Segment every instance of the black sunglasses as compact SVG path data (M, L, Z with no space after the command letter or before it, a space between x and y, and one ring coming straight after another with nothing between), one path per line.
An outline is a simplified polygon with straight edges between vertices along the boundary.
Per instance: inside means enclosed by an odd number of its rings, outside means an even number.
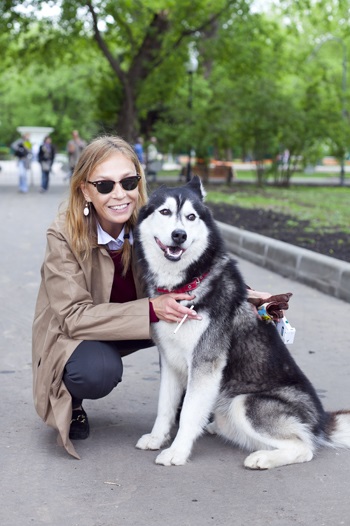
M115 184L120 184L124 190L129 191L136 189L137 185L141 178L140 174L135 176L125 178L120 181L116 182L111 180L104 180L93 182L87 180L88 184L92 184L96 188L98 192L102 194L106 194L111 193L114 188Z

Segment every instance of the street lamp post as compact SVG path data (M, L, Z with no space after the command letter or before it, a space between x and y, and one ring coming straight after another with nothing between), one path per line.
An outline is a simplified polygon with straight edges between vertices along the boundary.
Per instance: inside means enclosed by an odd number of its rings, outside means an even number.
M347 76L347 53L346 46L342 38L338 37L331 36L327 36L314 50L311 56L317 53L320 48L327 42L331 41L335 41L341 44L343 52L342 69L342 107L341 114L345 123L347 118L346 103ZM340 186L344 186L345 182L345 167L344 156L343 154L341 161L340 182Z
M190 132L191 134L192 120L193 96L193 74L197 71L198 65L197 53L193 47L190 47L189 52L189 59L187 63L186 68L188 75L188 87L189 91L188 96L188 104L190 127ZM192 146L191 141L189 141L188 154L188 160L186 174L186 180L187 182L191 180L192 172Z

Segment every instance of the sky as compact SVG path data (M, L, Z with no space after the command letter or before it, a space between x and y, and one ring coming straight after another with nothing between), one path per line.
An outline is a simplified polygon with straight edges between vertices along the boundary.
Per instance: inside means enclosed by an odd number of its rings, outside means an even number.
M278 2L278 0L253 0L252 5L252 11L257 12L268 11L271 5ZM50 16L54 16L59 14L60 10L59 2L55 2L54 5L44 4L43 8L40 15L44 17ZM19 10L27 10L27 8L19 7Z

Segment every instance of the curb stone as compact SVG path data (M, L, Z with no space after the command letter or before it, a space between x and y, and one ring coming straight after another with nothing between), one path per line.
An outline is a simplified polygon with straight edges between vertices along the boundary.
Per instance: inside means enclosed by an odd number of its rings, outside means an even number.
M350 263L316 253L312 251L248 231L217 221L228 250L233 253L255 264L268 269L290 279L296 280L327 294L350 303Z

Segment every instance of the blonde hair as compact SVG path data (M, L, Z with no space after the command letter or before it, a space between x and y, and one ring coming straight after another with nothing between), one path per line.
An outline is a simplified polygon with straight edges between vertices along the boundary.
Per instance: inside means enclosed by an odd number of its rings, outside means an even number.
M137 204L132 215L125 225L125 234L129 233L136 223L139 210L147 201L146 181L143 169L132 146L119 136L103 136L95 139L83 150L73 173L70 184L70 191L66 213L65 221L67 232L71 242L71 248L77 258L83 261L90 257L93 248L97 248L97 216L93 205L89 202L90 212L89 216L84 216L85 199L81 187L81 183L88 181L91 174L99 164L107 160L110 155L117 152L122 154L134 164L136 171L141 177L138 187L139 194ZM125 275L131 263L131 246L127 237L122 248L123 275Z

